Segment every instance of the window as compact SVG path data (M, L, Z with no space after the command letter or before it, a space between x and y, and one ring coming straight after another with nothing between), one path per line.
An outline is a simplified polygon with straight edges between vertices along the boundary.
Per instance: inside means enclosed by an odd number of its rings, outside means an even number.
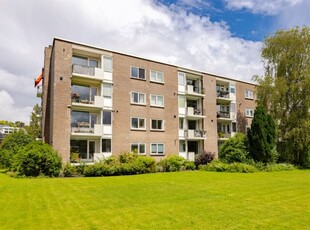
M158 143L152 143L151 146L151 154L154 155L164 155L164 144Z
M185 83L185 74L184 73L180 73L179 71L178 76L178 85L183 85L184 87Z
M93 104L95 99L95 96L97 96L97 88L95 87L86 86L78 85L72 85L71 88L71 96L72 102L78 103L89 104Z
M77 65L91 67L98 67L99 62L98 61L93 59L89 59L85 57L75 56L73 56L72 59L72 63L73 65Z
M151 70L150 73L150 81L162 83L164 83L164 76L163 72L155 71Z
M160 95L151 95L150 98L151 102L150 100L151 107L152 106L164 107L164 97Z
M132 144L131 145L131 152L139 154L145 155L146 153L145 143L134 143Z
M178 98L178 104L179 108L185 108L185 96L179 95Z
M105 56L104 59L104 71L112 72L112 58L110 57Z
M159 130L163 131L164 129L164 121L162 120L153 120L152 118L151 123L151 130Z
M179 129L181 129L181 131L184 127L184 118L179 118Z
M111 139L102 139L102 151L103 153L106 152L110 153L111 151Z
M134 129L141 129L145 130L146 129L145 122L146 124L145 120L147 119L143 118L137 118L133 117L132 119L131 117L131 128Z
M93 132L94 124L96 124L97 118L97 116L98 115L87 112L79 111L72 111L71 114L71 124L72 132L84 132L91 133Z
M106 125L111 125L111 111L103 111L103 124Z
M245 90L245 98L248 99L253 99L254 98L253 93L253 91L249 90Z
M236 132L237 130L237 125L234 121L232 124L232 132Z
M235 85L232 85L231 83L230 87L231 93L234 94L235 94Z
M254 110L255 109L247 108L246 107L245 112L246 117L254 117Z
M77 153L79 154L79 158L83 161L93 161L94 157L95 147L95 143L94 141L82 140L71 140L70 143L70 152L73 153Z
M110 84L103 84L103 97L106 98L111 98L112 96L112 85Z
M131 103L136 104L140 104L144 105L146 104L145 97L146 97L144 93L135 92L131 92Z
M143 79L145 80L145 69L136 67L131 67L131 76L132 78Z
M184 140L180 140L179 143L179 152L185 152L186 150L186 144Z

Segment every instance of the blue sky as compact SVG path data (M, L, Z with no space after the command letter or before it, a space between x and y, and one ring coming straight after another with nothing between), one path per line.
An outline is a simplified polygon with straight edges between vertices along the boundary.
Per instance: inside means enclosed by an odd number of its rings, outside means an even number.
M264 37L280 29L285 29L305 25L310 26L310 0L112 0L0 0L0 120L21 121L28 123L31 111L35 103L41 103L35 96L37 91L33 86L34 79L39 75L43 64L44 47L52 44L54 36L146 58L245 81L251 81L252 75L264 75L264 69L260 54Z

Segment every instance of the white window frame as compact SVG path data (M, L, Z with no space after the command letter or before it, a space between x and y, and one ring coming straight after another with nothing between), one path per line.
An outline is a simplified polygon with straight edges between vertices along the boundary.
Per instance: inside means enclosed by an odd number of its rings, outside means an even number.
M245 116L248 117L254 117L254 109L250 108L245 108Z
M146 80L146 69L141 67L131 66L130 69L130 77L134 79L145 80ZM132 69L135 68L136 68L138 73L138 74L137 78L136 76L132 76ZM140 78L139 75L139 70L142 69L144 70L144 78Z
M150 130L155 131L164 131L165 129L165 121L162 119L150 119ZM158 126L158 121L161 121L162 123L162 129L152 128L153 121L156 121L156 126Z
M146 94L144 93L133 91L132 90L130 94L131 100L131 104L144 105L146 105ZM134 102L134 98L133 94L136 94L134 93L138 94L138 101L140 101L140 95L144 95L144 103L136 102Z
M136 117L131 117L130 120L130 124L131 126L130 126L132 130L146 130L146 118ZM132 118L133 119L135 119L133 118L138 119L138 128L132 126ZM144 120L144 127L139 127L140 120Z
M164 96L160 95L151 94L150 97L150 104L151 106L160 107L164 107ZM162 97L163 105L157 105L158 97ZM155 96L156 100L155 98L155 104L152 103L152 96Z
M150 155L165 155L165 144L161 143L151 143L150 146ZM158 150L158 146L161 145L163 146L163 153L159 153ZM152 152L152 146L155 145L156 145L156 152Z
M245 92L245 98L248 99L254 99L254 94L252 90L250 90L246 89Z
M132 146L135 145L137 145L138 146L137 150L138 148L137 154L142 155L146 155L146 143L131 143L130 146L130 151L133 152L132 150ZM144 153L141 153L140 150L140 146L143 145L144 145Z
M150 82L153 82L160 83L164 84L164 73L160 71L150 70ZM158 80L159 77L158 76L160 73L162 76L162 81ZM155 79L152 79L152 73L156 74L155 75Z
M178 85L180 85L185 86L186 84L186 74L182 72L178 72ZM181 76L183 79L182 80L184 81L180 82L180 80Z

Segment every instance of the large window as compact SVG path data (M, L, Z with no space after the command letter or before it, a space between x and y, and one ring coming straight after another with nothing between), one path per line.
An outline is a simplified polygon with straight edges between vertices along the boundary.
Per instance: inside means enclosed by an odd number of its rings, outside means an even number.
M250 108L245 108L245 113L246 117L254 117L254 109Z
M77 153L79 154L79 158L83 161L91 161L94 159L95 147L95 141L81 140L72 140L70 141L71 153Z
M94 67L98 67L98 61L93 59L90 59L85 57L77 56L73 56L72 59L72 64L77 65L83 66Z
M154 82L163 83L164 83L164 76L163 72L155 71L151 70L150 73L150 81Z
M140 104L145 105L146 103L146 99L145 101L146 95L143 93L135 92L131 92L131 103L136 104Z
M71 96L72 102L88 104L93 104L95 99L95 97L97 94L97 89L98 88L94 87L79 85L72 85L71 88Z
M245 90L245 98L248 99L253 99L254 97L253 91L249 90Z
M144 79L145 81L145 70L144 68L132 67L131 68L131 78Z
M110 153L111 151L111 139L102 139L102 152L105 153L105 152Z
M106 125L111 125L111 111L103 111L102 115L103 113L103 124Z
M80 111L72 111L71 114L71 124L72 132L78 132L89 133L93 133L94 131L94 126L97 122L97 114L93 114L88 112Z
M162 120L156 120L152 119L151 122L151 130L155 130L162 131L164 130L164 121Z
M186 144L184 140L180 140L179 143L179 152L186 152Z
M131 128L134 129L138 129L145 130L146 128L146 120L147 119L143 118L132 117L131 120Z
M160 143L152 143L151 146L151 154L154 155L164 155L164 144Z
M160 95L151 95L150 98L150 104L151 106L164 107L164 97Z
M139 154L145 155L146 153L145 143L134 143L132 144L131 145L131 152Z

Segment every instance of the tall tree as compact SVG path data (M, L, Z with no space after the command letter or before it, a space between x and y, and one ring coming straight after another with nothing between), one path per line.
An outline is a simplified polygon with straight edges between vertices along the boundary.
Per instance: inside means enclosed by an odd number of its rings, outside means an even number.
M261 77L255 76L254 79L258 83L257 92L259 103L264 106L273 117L277 125L278 135L277 145L280 156L280 160L285 161L289 161L294 163L303 165L308 163L310 140L302 139L297 137L310 136L310 129L302 128L304 125L309 123L310 115L309 113L310 109L310 27L297 27L289 30L281 30L277 32L272 36L266 38L262 50L262 56L265 66L265 76Z
M250 154L256 162L257 161L268 163L274 162L277 160L276 143L276 130L275 123L271 115L267 114L263 106L257 106L251 126L251 128L246 136L248 136L249 150Z
M26 126L25 128L29 134L35 140L41 137L41 107L37 104L33 107L33 112L32 110L30 118L30 122L29 126Z

